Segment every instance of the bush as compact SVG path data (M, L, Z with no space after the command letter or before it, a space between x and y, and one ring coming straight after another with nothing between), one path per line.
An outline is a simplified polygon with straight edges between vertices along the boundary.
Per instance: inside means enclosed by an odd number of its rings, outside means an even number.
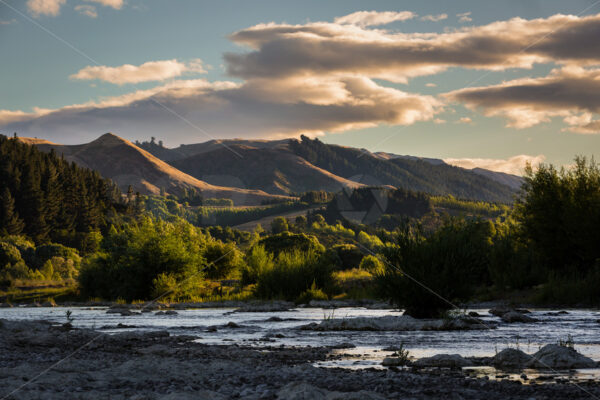
M324 258L313 250L305 252L295 250L291 252L283 252L278 255L270 269L264 268L260 273L257 280L257 285L255 289L255 294L261 298L283 298L289 300L296 300L302 293L311 288L313 283L318 287L326 290L332 286L331 269L329 263L325 262Z
M341 270L345 270L349 269L358 268L363 258L363 253L354 245L350 244L334 245L330 250L334 259L336 263L337 269Z
M82 294L87 297L120 298L128 300L150 298L154 289L155 279L161 274L171 274L178 282L189 281L191 277L201 276L202 267L206 264L203 255L207 238L191 225L185 222L171 223L144 219L137 225L129 225L120 232L113 228L102 241L102 252L89 259L82 268L79 278Z
M372 274L382 274L385 270L385 266L383 262L375 256L371 255L367 255L362 259L360 263L359 268Z
M328 300L328 297L321 289L317 288L316 284L313 280L311 287L301 294L296 300L296 304L308 304L312 300Z
M476 286L486 282L489 262L488 257L490 245L491 224L483 222L453 221L449 222L429 238L425 238L418 232L414 233L408 232L400 236L398 245L384 248L382 253L388 261L382 274L377 274L376 281L380 295L391 300L397 305L404 308L406 314L419 318L438 317L453 306L449 302L453 303L468 299L472 294Z
M256 283L263 271L272 269L274 265L274 262L272 254L268 253L263 246L258 245L251 248L246 257L246 264L242 269L242 284L245 285Z
M311 235L301 234L295 234L287 232L284 232L279 234L266 237L260 240L257 244L264 247L267 252L272 253L276 258L280 252L291 252L296 251L321 253L325 251L325 249L319 242L317 238Z
M206 276L210 279L220 279L228 277L233 271L239 269L243 262L242 256L240 252L237 248L234 242L225 243L214 240L207 243L204 254L207 264L204 270Z
M277 234L288 231L289 229L289 225L287 219L283 217L279 216L275 218L274 218L272 222L271 223L271 230L273 234Z

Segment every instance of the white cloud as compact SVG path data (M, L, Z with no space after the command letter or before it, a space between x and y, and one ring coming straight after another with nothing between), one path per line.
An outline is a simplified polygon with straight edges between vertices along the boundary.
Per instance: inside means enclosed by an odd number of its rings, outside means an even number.
M546 157L542 155L533 156L529 155L518 155L507 159L464 158L452 158L444 159L445 163L452 165L468 169L479 168L487 169L493 171L506 173L516 175L523 175L525 167L528 163L535 167L544 161Z
M91 2L92 2L100 4L104 6L111 7L118 10L122 8L124 1L122 0L86 0L84 1Z
M424 86L429 87L436 87L438 86L434 83L428 83Z
M560 15L530 20L515 18L479 26L473 26L441 33L401 33L336 23L318 22L296 25L270 23L257 25L233 33L230 37L235 43L249 47L250 51L243 53L226 53L225 58L230 74L244 78L326 75L359 74L375 78L404 83L412 77L436 74L452 67L493 70L497 71L513 68L532 68L535 64L552 63L600 64L600 20L600 14L583 17Z
M508 119L507 127L521 129L530 127L544 122L548 122L555 117L561 117L568 126L567 130L578 133L600 133L597 122L592 120L594 113L600 113L600 68L583 68L570 65L565 67L552 70L548 76L535 78L524 78L508 81L495 85L463 89L451 92L444 95L448 99L462 103L471 109L482 109L485 116L500 116Z
M470 12L464 12L466 13L460 13L455 15L458 17L459 17L459 22L462 23L471 22L472 20L472 18L470 17L472 13Z
M180 62L175 59L171 60L153 61L144 63L138 66L127 64L116 67L102 66L87 66L69 77L72 79L79 80L102 80L111 83L121 85L131 83L138 83L152 81L161 81L181 76L185 73L205 73L206 71L202 68L202 64L199 59L186 63Z
M436 118L432 121L436 124L442 124L446 123L446 120L440 118Z
M27 7L29 11L34 17L47 16L55 16L59 15L61 6L63 6L66 2L66 0L27 0Z
M467 117L462 117L455 123L467 124L471 124L473 122L471 118Z
M10 20L0 20L0 25L9 25L17 23L17 21L16 19L12 19Z
M108 130L134 137L146 137L148 131L170 131L170 139L174 144L210 138L201 132L205 130L216 137L254 137L271 138L296 137L303 133L312 136L328 133L375 126L382 123L394 125L409 125L419 121L430 120L441 110L441 103L433 97L406 93L392 88L382 87L370 79L355 77L334 81L321 80L270 82L266 87L260 81L238 84L231 82L208 82L204 80L179 80L148 90L139 91L97 102L64 107L56 110L30 113L0 111L0 126L7 131L15 131L24 136L44 136L50 139L77 142L91 139L100 132Z
M420 18L423 21L427 21L436 22L447 19L448 17L448 15L444 13L443 14L433 15L426 15Z
M362 27L383 25L398 21L403 21L415 18L417 15L410 11L394 12L388 11L384 12L372 11L358 11L345 16L335 18L334 22L337 24L348 24L357 25Z
M97 13L96 9L94 6L86 5L78 5L74 7L75 11L76 11L83 15L87 16L91 18L96 18L98 14Z

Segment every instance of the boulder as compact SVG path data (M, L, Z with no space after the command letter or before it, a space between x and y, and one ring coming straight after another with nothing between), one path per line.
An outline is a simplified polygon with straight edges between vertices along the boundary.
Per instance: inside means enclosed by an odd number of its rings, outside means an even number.
M437 319L416 319L407 315L400 316L366 317L325 319L319 323L310 323L299 328L305 330L328 331L409 331L432 330L478 330L487 329L494 326L482 324L477 319L470 317L461 317L447 320Z
M512 310L501 315L501 318L504 322L511 323L519 322L523 323L534 322L537 320L524 314L518 311Z
M548 368L555 369L596 368L596 362L590 358L586 357L579 353L573 348L556 344L548 344L533 355L531 360L527 363L527 367L532 368L544 369Z
M492 365L497 368L502 369L520 369L524 368L527 363L531 361L532 357L520 350L516 349L506 348L497 354L492 360Z
M237 312L275 312L288 311L295 306L293 303L284 301L273 301L269 302L253 302L244 304L235 311Z
M431 357L422 358L414 362L413 365L419 367L431 367L444 368L459 369L463 367L473 366L473 362L470 361L457 354L439 354Z
M403 366L407 364L406 360L402 358L398 357L387 357L383 359L382 364L384 366L389 366L387 367L396 366Z

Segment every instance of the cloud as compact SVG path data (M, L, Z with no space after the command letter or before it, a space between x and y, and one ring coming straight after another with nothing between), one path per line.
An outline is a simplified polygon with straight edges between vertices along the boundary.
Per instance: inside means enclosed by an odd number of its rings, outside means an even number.
M535 78L523 78L509 81L496 85L463 89L451 92L444 95L447 99L465 104L470 109L482 109L485 116L500 116L508 119L507 126L519 129L526 128L545 122L549 122L553 117L562 117L565 123L569 126L568 130L578 133L599 133L597 121L592 121L593 113L600 113L600 68L585 68L573 66L568 66L552 70L548 76Z
M9 25L17 23L17 21L16 19L13 19L9 20L0 20L0 26L3 25Z
M440 118L436 118L432 121L436 124L442 124L446 123L446 120Z
M467 117L462 117L455 123L467 124L471 124L473 122L471 118Z
M61 6L63 6L66 2L66 0L28 0L26 4L29 11L33 16L37 18L41 16L55 16L59 15Z
M96 18L98 14L97 13L96 9L94 6L86 5L78 5L74 7L75 11L76 11L83 15L87 16L91 18Z
M460 13L455 15L458 17L459 17L459 22L462 23L471 22L472 20L473 19L469 16L473 13L469 12L464 12L466 13Z
M427 21L436 22L447 19L448 17L448 15L444 13L443 14L433 15L426 15L421 17L420 19L423 21Z
M435 74L452 67L492 70L502 70L512 68L531 68L537 63L555 63L600 64L600 14L581 17L558 14L547 18L528 20L517 18L440 33L402 33L371 29L355 25L344 25L337 23L318 22L296 25L270 23L257 25L233 33L230 37L235 43L251 48L247 53L226 53L225 57L229 74L247 79L254 77L274 77L356 74L397 82L405 82L412 77Z
M87 66L69 77L75 80L102 80L111 83L121 85L131 83L138 83L152 81L161 81L180 76L186 73L206 73L202 66L201 60L197 59L189 63L184 63L174 60L153 61L147 62L138 66L127 64L116 67L100 66Z
M91 2L92 2L100 4L104 6L111 7L118 10L122 8L124 1L122 0L86 0L84 1Z
M394 12L388 11L384 12L372 11L358 11L345 16L335 18L334 22L337 24L348 24L357 25L362 27L383 25L398 21L403 21L415 18L417 15L410 11Z
M452 165L468 169L479 168L516 175L523 175L524 169L528 162L530 164L534 167L545 161L545 155L530 156L532 155L518 155L507 159L495 159L473 158L452 158L444 159L445 163Z
M209 82L205 80L178 80L152 89L135 92L101 101L30 113L0 111L0 127L9 132L17 131L22 136L44 136L52 139L75 143L93 139L100 132L110 130L131 137L146 138L149 131L168 131L171 144L205 140L215 137L252 137L273 138L296 137L302 134L313 136L328 132L339 132L351 129L370 127L383 123L394 125L408 125L420 121L432 119L441 109L441 103L433 97L412 94L381 86L368 78L350 77L339 80L299 80L266 82L254 81L241 84L230 82Z
M428 87L436 87L438 86L434 83L426 83L425 86Z

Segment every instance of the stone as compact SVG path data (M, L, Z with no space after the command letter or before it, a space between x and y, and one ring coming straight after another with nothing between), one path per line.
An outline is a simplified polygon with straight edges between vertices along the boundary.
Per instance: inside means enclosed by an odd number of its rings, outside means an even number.
M382 364L384 366L389 366L387 367L394 366L402 366L406 365L406 360L403 359L399 357L387 357L383 359Z
M502 369L520 369L524 368L527 363L531 361L532 357L520 350L516 349L506 348L497 354L492 360L492 365L497 368Z
M521 323L535 322L537 320L524 314L518 311L511 310L501 315L501 319L505 322L510 323L520 322Z
M597 363L593 360L579 353L574 348L563 346L556 344L548 344L533 355L531 360L526 366L530 368L547 369L566 369L589 368L595 368Z
M464 358L458 354L439 354L431 357L422 358L414 362L413 365L419 367L431 367L444 368L459 369L463 367L473 366L472 362Z

